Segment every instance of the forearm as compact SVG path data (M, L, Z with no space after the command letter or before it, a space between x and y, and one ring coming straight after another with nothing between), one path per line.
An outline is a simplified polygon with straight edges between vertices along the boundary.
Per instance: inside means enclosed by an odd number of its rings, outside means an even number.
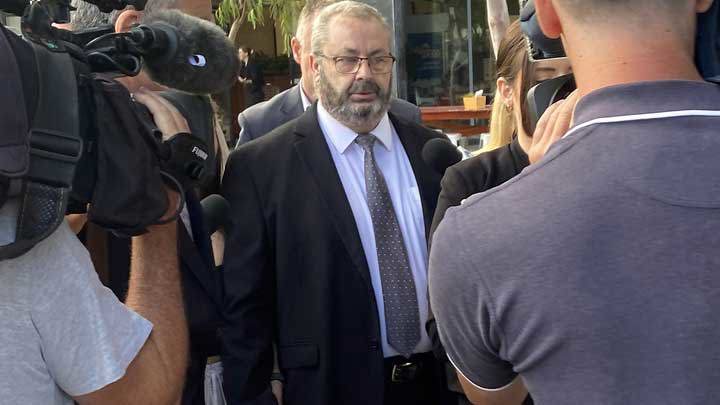
M493 50L496 57L500 46L500 44L510 23L509 12L507 7L506 0L487 0L486 4L487 6L488 26L490 31L492 46L493 44Z
M183 382L187 366L188 339L181 292L176 243L176 223L150 227L150 233L133 239L132 271L126 305L154 324L149 338L129 365L121 379L94 392L73 398L81 405L116 405L141 403L147 405L169 405L178 403L182 394Z
M153 330L143 350L151 349L149 355L156 358L151 361L156 367L153 373L145 377L155 379L158 396L161 389L171 389L177 397L181 394L187 365L188 335L181 287L177 249L177 224L172 222L164 225L153 226L148 233L134 238L130 280L126 305L154 324Z

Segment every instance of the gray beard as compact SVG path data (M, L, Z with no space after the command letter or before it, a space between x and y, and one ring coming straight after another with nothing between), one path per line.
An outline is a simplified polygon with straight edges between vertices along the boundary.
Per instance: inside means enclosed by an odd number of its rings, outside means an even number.
M315 87L324 107L330 115L341 123L349 127L364 127L373 124L377 125L389 109L390 99L390 91L384 91L373 81L368 81L354 82L352 86L344 92L336 92L327 79L323 69L320 68L316 77ZM376 91L378 96L370 105L355 105L350 99L350 93L360 91Z

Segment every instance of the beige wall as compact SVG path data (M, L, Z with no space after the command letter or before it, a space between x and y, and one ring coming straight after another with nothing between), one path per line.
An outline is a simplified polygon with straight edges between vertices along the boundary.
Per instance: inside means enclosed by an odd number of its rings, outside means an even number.
M258 25L254 30L251 23L245 22L240 28L238 32L238 45L244 45L252 48L256 50L256 52L261 52L269 56L275 56L277 48L275 30L271 20L266 20L264 25ZM282 53L282 47L278 50Z
M211 21L213 21L211 0L180 0L178 3L178 8L182 9L182 11L188 14Z

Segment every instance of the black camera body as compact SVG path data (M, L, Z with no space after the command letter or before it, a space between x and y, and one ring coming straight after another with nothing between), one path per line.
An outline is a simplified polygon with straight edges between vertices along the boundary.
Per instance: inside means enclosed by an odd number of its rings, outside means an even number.
M25 42L13 39L10 53L21 48L24 57L17 59L22 77L24 98L28 100L27 130L3 131L0 147L0 155L9 158L0 160L0 207L9 196L20 200L15 244L0 247L0 259L19 256L53 232L62 221L69 204L74 212L83 212L89 203L88 219L120 235L132 236L144 233L147 226L158 223L169 208L165 187L168 183L183 195L185 190L208 180L217 164L204 139L188 134L181 134L165 141L146 108L133 100L129 93L114 77L140 73L143 49L135 46L134 37L97 30L91 35L78 35L52 27L52 22L67 22L70 8L69 0L38 0L23 9L22 25ZM193 133L211 138L214 133L211 108L208 97L186 94L170 90L164 94L187 119ZM130 5L142 10L145 0L89 0L106 12ZM14 0L0 0L0 9L18 14L19 4ZM11 36L15 34L0 26L0 35ZM21 187L9 187L13 182ZM14 108L3 104L2 109ZM21 190L12 195L12 189Z
M716 1L707 12L698 15L698 20L696 36L696 65L701 75L708 81L720 84L720 2ZM529 56L531 61L566 57L561 40L546 37L540 28L535 10L534 0L521 0L521 13L520 18L522 30L526 37ZM531 127L534 129L539 119L548 107L554 103L567 97L575 88L574 76L570 74L552 79L539 84L529 90L527 98L528 110Z

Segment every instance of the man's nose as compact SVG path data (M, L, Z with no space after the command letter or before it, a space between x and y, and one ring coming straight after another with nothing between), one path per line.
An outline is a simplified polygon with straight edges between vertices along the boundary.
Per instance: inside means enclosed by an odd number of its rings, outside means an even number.
M357 73L356 74L356 79L361 79L372 78L373 74L371 69L370 66L370 61L368 60L362 60L360 63L359 69Z

